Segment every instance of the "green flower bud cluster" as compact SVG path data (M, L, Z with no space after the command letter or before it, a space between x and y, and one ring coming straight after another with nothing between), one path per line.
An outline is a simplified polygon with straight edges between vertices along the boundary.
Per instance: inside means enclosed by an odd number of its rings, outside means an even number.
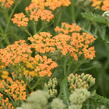
M76 89L84 88L88 89L95 84L95 78L94 78L89 74L85 74L83 73L79 75L80 74L72 74L74 73L70 74L68 77L68 80L70 91L72 91Z
M21 107L15 108L18 109L65 109L65 105L66 106L61 99L57 98L54 98L54 99L50 101L49 97L50 99L50 97L48 93L49 92L39 90L38 91L31 93L29 97L27 99L26 103L23 103Z
M71 94L69 98L70 102L70 104L68 108L69 109L81 109L82 107L83 102L84 102L91 96L90 92L86 89L81 89L83 88L79 89L75 89L75 92L74 90L72 94Z
M47 89L51 97L52 97L56 96L57 92L57 91L56 87L58 83L56 78L53 78L49 79L49 80L47 84L45 84L45 89Z
M48 103L49 94L47 92L38 90L38 91L31 93L31 94L27 99L27 103L25 103L22 105L22 109L48 109L47 105Z
M53 100L51 104L51 108L54 109L65 109L66 106L65 105L61 99L57 98L53 99Z

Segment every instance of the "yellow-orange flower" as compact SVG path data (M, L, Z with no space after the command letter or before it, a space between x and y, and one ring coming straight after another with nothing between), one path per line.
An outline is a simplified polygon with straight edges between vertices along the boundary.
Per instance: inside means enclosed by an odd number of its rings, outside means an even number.
M27 70L27 72L25 72L25 75L34 76L32 77L37 76L41 76L42 77L47 76L51 76L52 74L51 70L57 67L57 63L53 61L51 60L53 59L48 58L45 56L35 55L37 56L29 58L28 63L30 63L32 67L33 67L31 71Z
M109 11L109 0L104 0L103 3L102 10L105 11Z
M54 46L55 42L55 40L51 37L53 37L50 33L46 32L42 32L38 34L37 34L32 37L29 37L29 40L33 43L31 45L33 49L34 47L36 51L40 53L53 52L55 51L55 46L54 48L55 44Z
M25 85L24 81L20 80L13 80L13 79L9 77L10 78L5 79L5 82L4 80L0 80L0 84L1 83L5 86L1 87L0 88L1 89L6 93L10 95L14 100L25 100L26 98L26 83Z
M13 105L10 103L8 98L4 98L3 94L0 93L0 109L15 109Z
M50 9L54 10L60 7L65 6L69 6L71 4L70 0L46 0L46 7L47 5Z
M52 20L54 18L54 14L53 16L52 11L49 10L44 8L45 7L41 5L40 7L40 5L35 3L31 3L27 8L26 6L26 11L29 12L30 16L29 20L30 19L31 20L38 21L40 19L43 21L48 21L48 22Z
M50 53L50 52L54 53L58 50L59 51L64 55L69 54L76 60L78 60L79 57L84 56L84 58L89 59L93 59L95 56L95 51L93 46L90 45L94 42L95 39L93 35L92 37L92 35L88 33L82 32L80 26L79 26L75 24L71 24L71 25L66 23L62 23L62 26L60 27L56 27L55 30L57 33L57 35L53 36L49 33L47 32L42 32L33 36L34 37L29 37L29 40L32 42L31 47L36 49L35 50L35 51L41 53Z
M92 4L93 7L98 8L104 11L109 11L109 0L91 0Z
M50 9L54 10L60 7L65 6L69 6L71 4L70 0L32 0L32 2L37 4L41 7L48 7Z
M84 56L84 58L89 59L93 59L95 56L95 51L93 46L91 47L90 48L90 44L94 42L95 39L94 36L91 35L87 33L83 32L81 32L81 28L77 25L75 24L71 24L71 25L66 23L62 23L62 27L57 27L56 26L55 31L58 32L58 35L54 36L54 40L55 38L56 40L55 44L58 50L59 48L61 52L64 56L65 55L68 53L76 60L79 60L77 59L81 56Z
M22 13L17 13L19 14L14 14L14 17L12 19L13 23L18 25L19 27L22 26L26 27L28 25L28 21L29 21L28 17L27 17Z
M52 10L54 10L62 6L69 6L71 4L70 0L32 0L32 1L29 6L27 6L25 10L29 13L29 17L31 17L28 19L32 20L37 21L40 19L43 21L48 21L48 22L52 20L54 17L53 12L52 14Z
M9 45L5 48L4 49L0 49L0 61L5 64L5 66L9 65L10 64L15 64L26 60L29 56L31 52L31 47L27 44L26 44L25 40L19 40L21 41L16 41L14 44L10 45Z
M9 8L14 4L14 0L0 0L1 5L7 8Z
M59 33L61 34L59 34L54 37L55 43L56 48L59 50L60 50L60 52L64 55L66 55L69 51L70 45L68 45L69 39L70 41L70 36L65 34Z
M56 32L61 32L65 34L67 34L73 32L77 32L81 30L81 27L77 25L74 23L70 25L70 24L63 22L61 27L58 27L58 25L55 29Z
M0 76L4 79L7 79L9 76L9 72L7 71L2 71L1 73L3 74Z

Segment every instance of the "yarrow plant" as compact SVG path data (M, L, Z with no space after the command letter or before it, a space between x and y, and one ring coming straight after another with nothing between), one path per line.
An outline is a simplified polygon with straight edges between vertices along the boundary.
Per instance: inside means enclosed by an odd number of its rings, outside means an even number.
M104 11L109 11L109 1L107 0L91 0L92 2L92 6L93 6L100 9Z
M98 22L102 21L105 25L105 20L107 20L107 14L103 14L101 19L97 16L89 15L86 9L103 13L105 11L108 11L108 0L84 0L86 1L80 0L32 0L28 1L22 0L0 0L0 43L1 41L0 50L0 109L97 109L103 106L105 109L109 107L109 101L108 99L97 94L98 92L103 94L103 91L100 92L98 91L100 87L99 81L102 83L101 79L97 78L99 74L95 74L99 69L102 71L107 70L108 63L107 62L104 69L100 69L101 65L98 61L99 59L97 53L96 43L100 42L96 36L98 30L97 28L90 29L94 26L97 25L94 18L98 18ZM102 34L106 34L105 30ZM95 91L97 87L97 92ZM103 76L103 74L100 75Z

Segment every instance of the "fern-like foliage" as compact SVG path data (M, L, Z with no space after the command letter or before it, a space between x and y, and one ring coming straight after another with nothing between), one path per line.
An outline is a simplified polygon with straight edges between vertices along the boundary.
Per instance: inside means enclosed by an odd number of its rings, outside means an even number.
M93 96L85 102L82 109L109 109L109 99L104 97L97 94L96 94Z
M109 99L104 97L97 94L96 95L89 99L93 100L92 101L97 103L103 105L107 106L109 109Z
M91 12L84 12L86 13L82 13L82 17L88 20L93 22L105 24L109 24L109 22L106 17L105 17L101 15L96 14Z

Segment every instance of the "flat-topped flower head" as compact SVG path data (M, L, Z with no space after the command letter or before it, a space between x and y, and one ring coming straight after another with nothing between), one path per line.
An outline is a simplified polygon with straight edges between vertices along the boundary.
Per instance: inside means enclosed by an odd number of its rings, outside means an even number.
M5 79L5 82L4 80L0 80L0 84L1 82L4 86L5 87L0 87L1 90L6 93L10 95L15 101L18 100L26 100L26 85L23 80L13 80L13 79L9 77L10 78Z
M46 0L46 6L53 10L54 10L60 7L64 6L68 6L72 3L71 2L70 0Z
M54 35L54 36L47 32L41 32L37 34L32 37L29 37L28 40L31 41L31 47L35 49L35 51L43 54L46 53L55 53L57 51L63 55L67 55L68 54L74 58L74 60L78 60L81 56L85 58L86 59L93 59L95 56L95 51L93 46L90 45L95 41L95 40L94 36L88 33L82 31L81 27L75 24L71 24L71 25L66 23L62 23L62 27L56 27L55 30L57 33L57 35Z
M32 37L27 38L31 41L32 45L31 43L32 48L35 48L36 51L40 53L54 52L55 50L55 46L54 48L55 44L55 40L51 37L54 37L48 32L42 32L38 34L37 34Z
M36 4L38 8L44 9L45 7L45 0L32 0L32 3L30 5L34 3L35 4Z
M61 26L62 27L58 27L58 25L55 29L55 32L61 32L65 34L72 33L73 32L77 32L81 30L81 27L77 25L74 23L70 24L63 22Z
M70 41L70 36L65 34L59 33L61 34L59 34L54 37L56 49L59 50L60 50L60 52L64 55L66 55L69 51L70 45L68 45L69 39Z
M52 10L54 10L60 7L64 6L68 6L72 3L71 2L70 0L32 0L32 2L37 4L41 7L47 7Z
M27 44L26 44L25 40L19 40L21 41L16 41L14 44L10 45L9 45L5 48L4 49L0 49L0 60L3 64L4 63L5 66L7 66L11 64L16 64L23 61L26 61L30 55L32 51L31 52L31 47Z
M28 17L25 16L24 13L17 13L19 14L14 14L14 18L13 16L12 21L14 24L18 24L16 25L20 27L22 26L25 27L28 25L28 21L29 21Z
M57 67L57 63L55 62L50 58L48 58L45 56L36 55L35 57L32 57L28 59L29 66L27 66L31 68L32 65L32 67L31 71L25 72L24 71L25 75L33 76L31 77L38 76L42 77L47 76L51 76L52 74L52 69L56 68ZM26 62L25 63L26 65Z
M14 4L14 0L0 0L1 7L2 6L3 6L7 8L9 8Z
M94 7L100 9L104 11L109 11L109 0L91 0L93 8Z
M42 3L44 2L40 2L36 3L35 2L31 3L28 7L27 6L25 10L29 13L29 20L38 21L40 19L43 21L47 21L47 22L51 21L54 17L54 16L51 10L46 9L44 4Z
M54 15L52 11L60 7L65 6L69 6L71 4L70 0L32 0L32 1L29 6L28 5L25 9L29 14L29 20L38 21L40 19L43 21L47 21L47 22L51 21L54 17Z
M72 33L71 39L71 43L70 43L73 49L76 49L74 50L70 49L71 54L73 57L73 54L75 58L73 59L79 60L77 59L79 58L76 59L75 55L76 56L78 57L82 55L85 57L83 58L89 59L93 59L95 57L95 53L94 46L91 46L91 45L95 40L95 38L93 37L94 36L87 33L81 33L83 34L79 33Z
M10 100L8 98L4 97L4 96L1 92L0 94L0 109L15 109L12 103L10 103Z
M36 11L32 11L30 15L30 20L37 21L40 19L43 21L47 21L47 22L51 21L54 17L54 16L50 10L43 9L39 9Z
M56 42L55 44L57 49L59 49L63 55L66 55L68 53L75 59L73 60L78 60L78 58L82 56L87 59L93 59L95 56L95 51L93 46L90 45L95 41L95 40L94 36L88 33L81 31L82 30L81 27L75 24L71 24L71 25L66 23L62 23L62 26L60 27L56 27L55 30L57 33L56 37L55 35L54 38L55 40L56 38Z

